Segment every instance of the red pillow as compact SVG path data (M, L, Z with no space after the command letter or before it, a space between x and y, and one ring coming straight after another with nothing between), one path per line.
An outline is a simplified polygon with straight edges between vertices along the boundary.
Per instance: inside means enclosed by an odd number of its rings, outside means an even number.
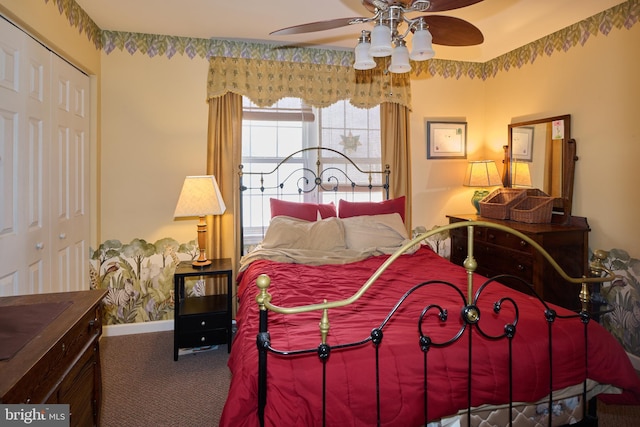
M404 223L405 207L405 195L397 198L387 200L380 202L351 202L340 199L338 207L338 213L340 218L347 218L357 216L399 213Z
M288 201L271 198L270 200L271 216L272 218L276 216L287 216L308 221L317 221L319 211L321 218L335 217L337 214L335 206L333 203L327 204L320 204Z
M317 205L321 218L323 219L331 217L337 217L337 212L335 204L332 202L328 203L330 204L319 204Z

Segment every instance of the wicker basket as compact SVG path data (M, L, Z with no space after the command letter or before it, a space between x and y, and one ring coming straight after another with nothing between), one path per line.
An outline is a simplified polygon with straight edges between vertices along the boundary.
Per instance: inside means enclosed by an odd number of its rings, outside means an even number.
M509 219L510 212L510 208L526 197L526 190L507 188L499 188L488 195L479 202L480 210L480 215L488 218L501 219Z
M551 222L553 205L553 198L548 196L527 196L510 209L510 218L515 221L529 223L547 223Z

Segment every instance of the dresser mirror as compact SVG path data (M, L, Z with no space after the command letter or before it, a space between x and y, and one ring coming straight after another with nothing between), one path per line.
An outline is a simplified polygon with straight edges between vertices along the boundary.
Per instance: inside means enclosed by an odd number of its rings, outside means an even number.
M571 124L570 115L562 115L523 122L508 124L508 144L505 148L503 179L504 186L514 188L531 188L538 189L555 198L554 205L554 217L560 217L567 221L571 215L571 211L576 154L575 140L571 139Z

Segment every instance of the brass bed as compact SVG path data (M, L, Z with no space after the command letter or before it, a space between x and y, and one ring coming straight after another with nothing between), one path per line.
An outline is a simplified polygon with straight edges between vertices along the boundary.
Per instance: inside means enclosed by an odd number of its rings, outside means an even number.
M221 421L222 426L295 425L437 425L460 421L466 425L560 425L577 422L581 425L597 425L594 395L608 402L640 403L640 382L621 346L592 318L589 291L590 284L611 279L598 276L605 270L597 264L589 277L569 278L536 242L510 228L487 222L454 223L410 239L401 230L398 213L355 216L355 221L332 217L310 221L274 216L258 248L244 257L239 277L237 329L229 364L234 376ZM522 293L501 285L502 276L487 278L474 274L477 265L473 255L473 227L494 227L512 233L542 253L564 279L562 286L574 286L583 308L577 313L546 303L527 285ZM333 243L330 251L303 248L287 249L291 236L274 236L276 226L290 226L299 240L315 233L330 240L331 230L342 230L347 243L353 230L383 239L396 232L396 244L366 250L364 255L354 257L353 250ZM459 227L468 227L469 249L464 268L452 264L423 244L430 236ZM365 187L389 190L388 168L375 186L365 172ZM312 179L302 179L323 186L325 171L319 162ZM344 187L336 183L323 187L333 191ZM267 188L262 173L258 192Z

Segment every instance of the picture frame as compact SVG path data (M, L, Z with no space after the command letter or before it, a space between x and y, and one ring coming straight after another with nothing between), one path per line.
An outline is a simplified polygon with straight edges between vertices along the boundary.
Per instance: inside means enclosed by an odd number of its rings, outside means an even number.
M427 159L466 159L467 155L466 151L467 147L467 142L466 138L467 132L467 122L426 121L426 122L427 150Z
M514 127L512 130L512 139L511 144L512 150L511 157L515 160L531 162L533 158L533 147L534 127Z

